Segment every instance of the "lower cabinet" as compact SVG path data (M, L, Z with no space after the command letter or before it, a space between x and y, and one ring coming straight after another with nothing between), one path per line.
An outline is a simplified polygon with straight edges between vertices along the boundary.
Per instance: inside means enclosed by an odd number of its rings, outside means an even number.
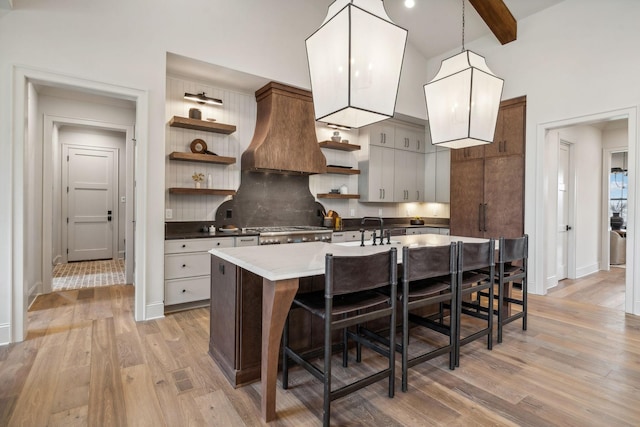
M218 257L210 255L211 271L210 286L212 298L210 304L210 333L209 352L231 384L236 387L260 380L261 350L262 278L231 263ZM312 319L309 313L303 310L293 310L290 314L290 345L301 351L321 347L323 342L323 325L321 319ZM307 292L324 289L324 276L314 276L300 279L299 292ZM340 334L337 330L336 343L341 339Z
M167 310L172 311L206 305L210 297L210 255L208 251L213 248L257 245L257 236L231 236L225 237L165 240L165 294L164 303Z

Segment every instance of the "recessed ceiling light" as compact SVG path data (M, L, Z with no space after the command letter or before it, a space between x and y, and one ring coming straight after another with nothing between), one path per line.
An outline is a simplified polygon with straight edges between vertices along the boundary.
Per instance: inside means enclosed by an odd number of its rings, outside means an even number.
M405 7L409 8L413 8L415 5L415 0L405 0L404 3Z

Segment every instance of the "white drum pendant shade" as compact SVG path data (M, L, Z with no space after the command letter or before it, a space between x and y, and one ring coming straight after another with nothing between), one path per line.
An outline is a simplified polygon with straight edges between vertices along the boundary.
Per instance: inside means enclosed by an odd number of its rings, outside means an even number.
M407 37L407 31L391 22L384 8L382 0L336 0L329 7L327 16L321 27L306 40L307 52L316 120L324 122L357 128L392 117L394 113L402 63Z
M503 86L503 80L492 73L487 66L484 58L470 51L466 50L461 53L442 62L441 67L435 78L424 86L428 118L432 144L456 149L485 144L493 142Z

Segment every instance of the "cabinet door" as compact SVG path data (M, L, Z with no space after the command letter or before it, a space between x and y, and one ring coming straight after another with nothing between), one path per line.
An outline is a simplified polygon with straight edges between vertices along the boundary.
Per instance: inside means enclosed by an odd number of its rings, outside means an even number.
M396 150L394 154L394 202L406 202L413 201L414 194L416 185L415 182L416 177L415 173L417 161L416 154L408 151Z
M209 347L212 355L221 365L229 378L234 378L233 372L237 369L237 353L236 348L238 331L237 330L237 319L239 303L237 292L237 270L235 265L218 257L211 255L210 266L211 271L210 282L211 286L210 315L210 340Z
M414 181L415 185L414 190L410 195L410 201L417 202L425 202L425 168L426 158L424 153L415 153L414 155L416 159L416 165Z
M493 144L485 145L485 157L490 157L510 155L520 155L524 154L525 128L525 118L526 102L518 102L518 103L502 106L499 111L498 116L495 135Z
M451 149L451 161L463 161L470 160L479 159L484 157L484 150L487 145L481 145L472 147L457 149Z
M438 203L450 203L450 183L451 157L451 150L447 148L439 148L436 153L436 167L435 182L436 186L435 193L435 201Z
M484 179L484 159L477 159L461 162L451 162L450 222L451 235L475 237L483 237L482 224L482 208L484 201L483 193Z
M485 159L485 173L484 182L485 192L484 199L486 213L485 226L485 237L498 238L502 236L509 238L521 237L524 232L524 159L520 156L500 156Z
M375 146L369 146L369 158L365 167L361 167L362 171L359 178L360 182L360 188L366 188L366 192L363 195L363 201L393 202L394 198L394 149Z
M395 129L395 147L396 149L422 153L426 152L425 143L425 131L418 128L411 127L397 126Z
M425 197L424 201L429 202L446 203L450 203L450 185L451 163L451 151L447 148L438 148L437 151L426 153L425 174L425 187L424 191Z
M395 142L395 133L394 126L387 124L378 123L368 127L367 129L369 133L369 145L373 145L377 146L394 148Z

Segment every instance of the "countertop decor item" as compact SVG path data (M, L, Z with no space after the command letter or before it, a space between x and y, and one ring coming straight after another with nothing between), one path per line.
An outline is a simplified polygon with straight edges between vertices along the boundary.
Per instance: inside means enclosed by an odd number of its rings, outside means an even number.
M207 150L207 145L205 141L201 139L195 139L191 142L190 147L190 149L192 153L198 153L202 154L206 152Z
M332 136L331 139L331 140L335 142L339 142L341 141L341 137L339 131L334 131Z
M200 120L202 116L201 111L200 109L194 108L190 108L189 111L189 118Z
M192 178L195 183L195 188L199 188L201 187L201 183L204 179L204 175L203 173L195 172L192 176Z
M415 219L411 219L410 222L411 225L424 225L425 221L419 218L413 218Z

